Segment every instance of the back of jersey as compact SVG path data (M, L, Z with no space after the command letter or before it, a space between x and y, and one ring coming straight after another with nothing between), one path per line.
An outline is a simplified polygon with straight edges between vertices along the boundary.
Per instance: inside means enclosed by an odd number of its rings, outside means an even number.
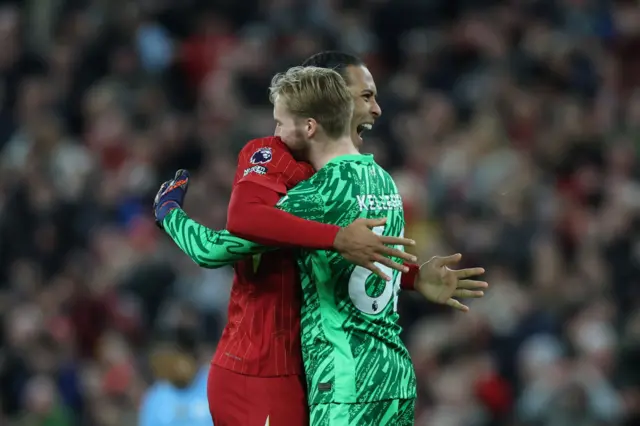
M299 258L303 296L302 317L301 321L303 355L307 379L310 404L369 402L390 399L407 399L416 397L415 375L409 355L399 336L401 329L397 322L397 296L400 289L400 273L378 264L393 280L386 282L366 269L349 263L336 252L322 251L304 251ZM339 157L331 161L310 179L289 192L288 201L284 198L282 207L304 217L342 226L346 226L358 218L388 218L385 226L373 230L380 235L403 236L405 222L401 198L390 175L377 164L370 155L349 155Z

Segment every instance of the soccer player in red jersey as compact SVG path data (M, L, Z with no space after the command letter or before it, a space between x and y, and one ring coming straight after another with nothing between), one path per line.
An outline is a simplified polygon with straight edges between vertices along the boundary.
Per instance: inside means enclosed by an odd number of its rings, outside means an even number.
M239 425L262 426L266 424L300 426L309 424L300 345L300 299L297 269L292 249L300 247L322 250L337 250L350 261L384 275L374 262L405 271L401 284L404 289L412 289L418 273L418 266L403 267L394 263L387 257L392 255L408 261L415 261L414 257L386 246L413 242L376 236L369 228L383 223L360 219L345 228L304 220L275 208L275 204L291 187L313 175L314 171L307 163L297 161L284 143L277 136L250 141L240 153L228 214L227 230L238 237L282 249L248 258L238 248L241 243L217 231L212 231L189 219L183 211L167 203L178 211L173 213L169 210L158 217L159 222L180 247L202 266L215 267L236 260L233 286L229 306L228 323L219 342L209 375L208 398L215 426ZM358 58L337 52L324 52L309 59L303 64L335 69L344 76L356 101L352 125L354 144L362 145L361 133L372 126L382 112L375 99L376 89L369 70ZM458 280L446 266L459 260L458 255L450 257L427 263L429 267L421 269L419 283L426 284L417 289L429 298L428 283L445 281L455 287ZM479 297L481 292L459 288L453 296L462 297ZM172 188L188 185L187 175L174 179ZM463 310L468 308L453 299L438 302ZM168 191L165 183L158 194Z

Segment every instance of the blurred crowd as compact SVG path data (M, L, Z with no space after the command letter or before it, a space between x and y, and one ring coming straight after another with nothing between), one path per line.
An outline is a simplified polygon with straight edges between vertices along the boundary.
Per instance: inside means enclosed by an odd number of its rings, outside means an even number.
M175 363L165 356L177 334L188 332L198 343L190 352L206 366L224 323L232 269L202 270L181 254L154 225L150 205L158 185L180 168L188 168L194 177L185 208L193 218L215 229L223 229L237 152L251 138L272 134L274 127L266 91L271 76L328 47L361 55L376 79L383 116L365 136L365 149L393 174L405 199L408 233L417 240L420 259L461 252L467 265L485 267L491 288L484 299L473 302L469 314L453 314L409 293L401 296L400 309L405 340L413 357L419 384L417 426L608 426L640 424L640 4L630 0L25 0L0 3L0 424L23 426L133 426L146 388L156 380L175 376Z

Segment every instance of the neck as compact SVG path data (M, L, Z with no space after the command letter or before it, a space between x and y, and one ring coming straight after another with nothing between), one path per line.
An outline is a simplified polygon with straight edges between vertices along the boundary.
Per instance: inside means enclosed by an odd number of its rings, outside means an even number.
M316 171L325 166L328 162L337 157L345 155L358 155L359 153L349 135L348 135L335 139L312 143L309 154L309 161Z

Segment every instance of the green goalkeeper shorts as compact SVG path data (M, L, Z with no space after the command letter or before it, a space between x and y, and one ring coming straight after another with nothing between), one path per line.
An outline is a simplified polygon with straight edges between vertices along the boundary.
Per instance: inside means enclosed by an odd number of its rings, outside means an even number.
M310 426L413 426L415 414L415 399L394 399L381 401L365 403L355 403L351 404L345 403L333 403L312 405L310 408Z

